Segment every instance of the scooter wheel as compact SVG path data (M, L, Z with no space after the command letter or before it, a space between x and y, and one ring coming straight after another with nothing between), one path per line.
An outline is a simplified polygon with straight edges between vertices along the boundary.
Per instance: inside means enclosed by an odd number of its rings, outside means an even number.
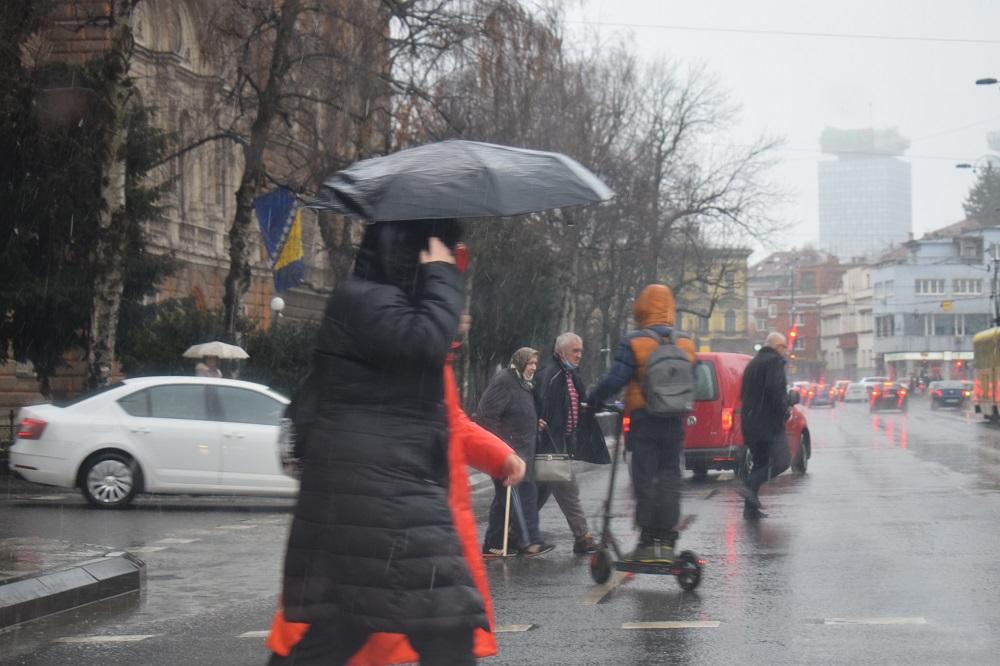
M690 551L683 551L679 557L679 565L680 571L677 575L677 579L681 588L686 591L693 591L699 586L702 574L702 567L696 555Z
M611 557L607 550L603 548L591 554L590 567L590 572L593 580L599 584L604 584L609 580L612 570L612 562Z

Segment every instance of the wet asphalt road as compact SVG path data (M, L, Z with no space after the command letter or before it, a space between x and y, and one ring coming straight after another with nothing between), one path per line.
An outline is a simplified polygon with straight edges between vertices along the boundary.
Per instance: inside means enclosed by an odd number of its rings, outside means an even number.
M617 585L595 586L590 578L587 558L572 556L568 528L554 503L543 511L543 528L557 550L540 559L488 562L499 626L500 656L486 662L498 664L902 664L996 664L1000 647L1000 558L1000 430L950 411L930 412L922 400L913 402L909 414L886 413L870 416L864 404L807 410L815 448L807 476L784 474L761 493L770 517L759 523L745 523L728 473L684 483L684 514L697 516L680 541L707 560L704 581L695 593L683 593L671 577L644 575L612 579ZM0 633L0 664L264 664L263 637L275 604L290 502L281 500L206 498L143 498L133 511L100 512L87 509L77 494L7 482L0 484L0 536L43 536L139 551L149 567L144 598L91 608ZM596 531L607 477L600 467L580 474L585 507ZM614 530L628 548L632 545L628 475L623 474L617 487ZM624 628L651 622L670 622L669 628Z

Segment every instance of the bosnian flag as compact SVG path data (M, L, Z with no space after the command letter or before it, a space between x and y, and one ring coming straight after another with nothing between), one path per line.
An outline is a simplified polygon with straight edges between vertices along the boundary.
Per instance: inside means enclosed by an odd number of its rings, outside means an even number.
M255 199L254 206L260 228L268 253L276 292L283 292L301 282L304 278L301 211L295 196L288 188L280 188Z

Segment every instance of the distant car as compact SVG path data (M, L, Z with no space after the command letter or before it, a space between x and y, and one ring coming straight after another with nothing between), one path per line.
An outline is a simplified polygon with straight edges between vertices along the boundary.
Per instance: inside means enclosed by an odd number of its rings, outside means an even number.
M128 379L62 406L46 404L21 408L8 466L30 482L79 489L90 504L100 508L119 508L128 505L138 493L253 495L291 497L297 494L298 482L282 474L278 450L279 423L288 399L260 384L226 379L172 376Z
M808 381L796 381L790 386L790 390L799 393L800 399L800 403L803 405L807 405L811 396L810 393L812 387L812 383Z
M891 381L889 377L879 376L875 376L871 377L863 377L860 381L866 388L866 401L870 395L872 390L876 385L880 385L886 382Z
M839 380L835 382L834 387L836 391L836 399L842 402L845 401L847 388L852 382L849 380Z
M684 448L686 469L691 470L698 476L703 476L710 470L733 470L742 475L746 473L750 463L742 437L740 412L741 408L741 383L744 369L752 357L744 354L713 352L698 353L695 369L695 396L694 411L686 420ZM806 472L811 453L811 437L804 411L793 405L785 427L792 458L792 469L800 473Z
M810 407L828 406L832 408L836 408L837 394L835 386L823 383L816 383L811 389L811 395L809 403Z
M848 385L844 397L844 402L867 402L869 395L869 388L863 382L853 382Z
M970 399L972 395L972 391L967 382L956 380L952 381L939 381L933 382L929 388L930 409L934 410L943 407L954 407L959 408L963 406L966 401Z
M890 381L886 381L881 384L874 386L871 391L869 400L870 412L895 409L903 412L907 411L908 405L909 391L897 382Z

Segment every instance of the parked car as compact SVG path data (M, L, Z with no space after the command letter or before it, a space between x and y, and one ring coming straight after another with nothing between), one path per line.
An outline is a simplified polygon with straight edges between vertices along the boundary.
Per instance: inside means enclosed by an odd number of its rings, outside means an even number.
M741 402L741 384L743 372L751 357L744 354L713 352L698 353L695 369L695 404L693 413L687 419L684 445L686 469L691 470L698 476L703 476L710 470L733 470L740 474L747 472L750 463L742 437L740 416ZM811 437L804 411L793 405L785 425L792 457L792 469L800 473L806 472L811 453Z
M967 382L956 380L950 381L940 381L932 382L929 388L930 409L935 410L941 407L954 407L961 408L972 395L972 391Z
M886 381L881 384L874 386L871 391L869 400L870 412L885 410L896 409L906 413L908 406L909 391L897 382L890 381Z
M817 383L811 388L810 395L809 407L828 406L835 409L837 398L837 394L835 386L823 383Z
M866 402L869 397L869 387L860 381L850 383L845 391L844 402Z
M277 445L280 419L289 399L259 384L226 379L170 376L128 379L62 406L47 404L23 407L18 414L15 439L10 451L10 468L30 482L79 489L90 504L100 508L119 508L128 505L138 493L253 495L292 497L298 492L298 482L282 474Z
M849 380L839 380L835 382L834 387L836 391L836 399L844 403L846 396L846 392L848 387L852 382Z

